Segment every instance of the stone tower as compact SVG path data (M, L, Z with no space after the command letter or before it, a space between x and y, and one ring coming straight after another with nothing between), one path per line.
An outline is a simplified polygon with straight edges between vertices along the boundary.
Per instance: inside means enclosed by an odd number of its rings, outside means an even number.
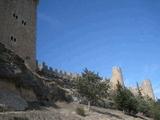
M1 11L0 20L0 42L4 44L7 48L13 51L23 59L24 59L25 63L27 63L34 71L36 67L36 18L37 4L38 0L0 0L0 13Z
M112 70L112 75L110 83L111 82L112 89L114 89L114 91L117 87L118 81L120 84L120 86L121 84L123 88L124 86L124 84L122 72L120 67L113 67Z
M143 96L147 96L153 99L154 101L155 99L155 97L153 92L152 85L150 80L144 80L142 83L141 87L141 91Z

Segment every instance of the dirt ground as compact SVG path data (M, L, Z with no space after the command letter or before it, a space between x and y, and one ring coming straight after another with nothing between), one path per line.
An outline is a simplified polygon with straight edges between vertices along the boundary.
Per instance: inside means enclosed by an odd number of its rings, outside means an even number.
M83 105L80 105L76 103L72 103L68 104L63 102L59 103L61 102L55 104L57 105L56 109L55 107L43 108L40 110L35 110L19 112L6 112L0 113L0 120L151 120L153 119L145 118L137 118L130 116L126 115L122 112L117 110L106 109L94 107L93 108L92 106L90 111L88 111L87 106ZM85 110L86 116L84 117L77 115L76 110L77 107L83 107Z

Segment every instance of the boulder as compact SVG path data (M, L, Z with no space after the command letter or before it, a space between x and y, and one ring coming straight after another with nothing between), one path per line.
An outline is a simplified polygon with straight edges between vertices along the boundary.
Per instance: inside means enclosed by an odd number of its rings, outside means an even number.
M9 91L0 91L0 101L1 105L4 105L2 106L5 111L8 110L6 111L14 110L18 111L27 109L28 107L28 105L26 101L18 95L16 95L16 94Z

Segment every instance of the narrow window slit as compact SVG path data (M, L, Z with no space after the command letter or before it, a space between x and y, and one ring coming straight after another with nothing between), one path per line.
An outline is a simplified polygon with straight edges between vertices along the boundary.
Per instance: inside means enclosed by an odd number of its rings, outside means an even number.
M13 40L13 36L11 36L11 40Z
M16 17L15 13L13 13L13 17Z
M18 16L16 16L16 19L18 19Z
M16 42L16 38L14 38L14 42Z

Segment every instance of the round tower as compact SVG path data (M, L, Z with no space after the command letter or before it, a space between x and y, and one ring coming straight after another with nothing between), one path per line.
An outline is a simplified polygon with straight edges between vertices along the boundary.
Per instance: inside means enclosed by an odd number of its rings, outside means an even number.
M116 89L117 87L118 82L122 87L124 87L124 83L123 78L122 71L120 67L113 67L112 70L111 84L111 85L113 89Z
M7 48L13 51L18 55L34 70L35 70L36 66L36 16L37 6L38 0L0 0L0 9L1 13L0 18L0 42L4 44Z

